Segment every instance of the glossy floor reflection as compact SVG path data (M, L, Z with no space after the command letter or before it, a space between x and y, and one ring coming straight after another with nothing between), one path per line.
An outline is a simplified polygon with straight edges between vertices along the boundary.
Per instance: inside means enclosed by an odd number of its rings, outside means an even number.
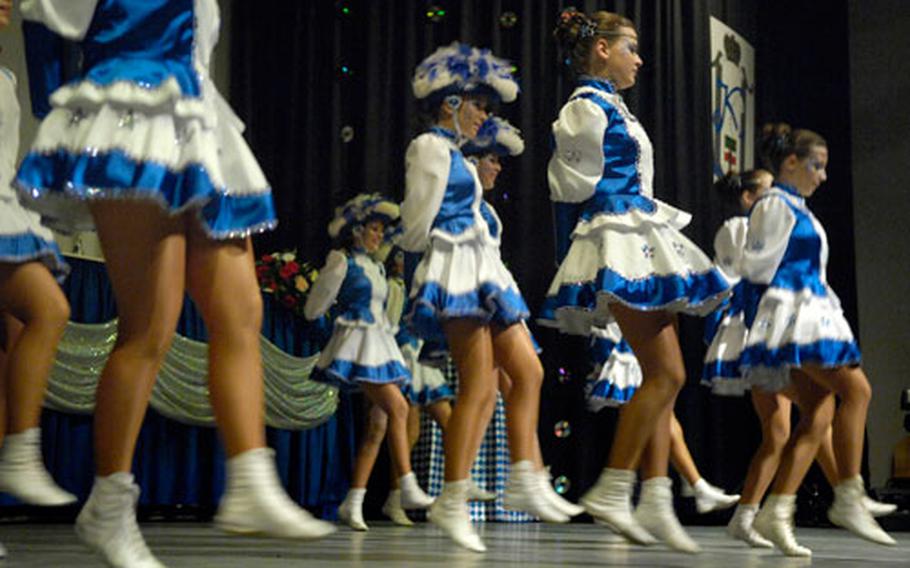
M307 543L227 536L204 523L153 523L142 525L149 544L163 562L172 567L268 568L293 566L320 567L483 567L522 566L526 568L568 566L726 567L745 568L801 566L828 567L910 567L910 533L895 533L899 547L884 547L865 542L841 530L798 528L799 541L815 551L812 559L788 559L775 552L750 550L727 538L722 527L690 527L691 534L703 547L703 553L693 556L678 554L661 547L632 547L602 528L588 524L553 525L531 524L520 525L493 523L482 526L482 533L489 550L483 555L458 549L433 526L422 524L410 529L375 522L368 533L356 533L345 528L323 541ZM77 541L70 525L47 525L12 524L0 526L0 540L10 553L0 567L48 567L103 566L100 562Z

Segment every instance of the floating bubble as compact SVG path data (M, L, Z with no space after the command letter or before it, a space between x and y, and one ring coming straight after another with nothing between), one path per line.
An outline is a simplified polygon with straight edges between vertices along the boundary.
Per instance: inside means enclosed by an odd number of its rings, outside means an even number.
M516 13L511 11L507 11L502 13L499 19L500 25L504 28L509 29L515 26L518 20L518 17Z
M571 374L565 367L560 367L557 372L557 380L561 383L568 383L571 379Z
M558 495L564 495L568 492L571 487L571 482L566 476L562 475L557 477L553 481L554 489Z
M554 425L554 433L557 438L567 438L571 433L571 427L568 421L563 420L558 422Z
M352 141L354 137L355 132L353 126L347 125L341 128L340 135L341 139L343 143L348 143Z

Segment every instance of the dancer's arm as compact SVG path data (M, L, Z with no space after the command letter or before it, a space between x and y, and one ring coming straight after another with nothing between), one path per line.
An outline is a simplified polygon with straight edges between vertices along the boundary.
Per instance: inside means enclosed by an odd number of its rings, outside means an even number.
M30 92L33 114L41 119L51 111L50 95L65 82L67 51L65 47L66 39L74 40L81 39L85 35L93 16L97 0L65 0L61 1L43 0L24 0L21 7Z
M553 123L552 131L555 148L548 165L548 179L551 200L556 202L580 203L593 196L597 183L602 179L604 165L603 142L604 133L607 127L607 116L603 109L587 98L578 98L567 103L560 112L559 118Z
M413 140L409 146L406 155L406 177L405 198L400 209L403 231L399 245L406 251L423 252L428 245L430 232L443 200L451 164L450 148L447 142L431 134L424 134Z
M796 221L795 216L783 198L776 196L768 196L758 201L752 209L742 260L742 276L752 282L762 284L770 283L787 249L789 238Z
M334 302L338 294L347 272L347 257L341 251L333 250L328 255L325 266L321 270L308 296L304 309L304 314L307 319L314 320L327 312Z

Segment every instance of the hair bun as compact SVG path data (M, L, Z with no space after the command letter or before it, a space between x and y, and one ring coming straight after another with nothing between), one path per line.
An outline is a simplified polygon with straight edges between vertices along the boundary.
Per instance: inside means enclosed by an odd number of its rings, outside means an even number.
M789 124L785 123L766 123L762 129L761 140L759 145L761 160L765 168L773 171L777 171L777 166L784 157L793 152L793 145L792 130Z
M580 40L587 38L592 37L596 34L597 24L583 13L578 11L576 7L568 7L561 12L554 32L554 36L562 49L568 52L572 51Z
M743 190L742 177L737 173L733 172L729 172L714 183L714 188L725 200L734 197L738 199Z

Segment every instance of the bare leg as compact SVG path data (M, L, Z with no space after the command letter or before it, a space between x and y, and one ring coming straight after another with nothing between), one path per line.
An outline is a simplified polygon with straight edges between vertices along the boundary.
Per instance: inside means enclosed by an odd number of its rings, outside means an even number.
M774 483L773 493L781 495L795 495L795 494L814 458L833 417L834 399L830 392L809 380L803 375L794 373L793 384L798 405L800 409L800 420L790 441L783 452L777 477Z
M833 487L837 485L840 481L834 452L833 441L833 427L829 427L821 442L818 452L815 458L829 484Z
M753 527L763 537L771 541L788 556L810 556L812 551L798 544L793 533L793 519L795 512L796 491L817 452L820 442L831 422L834 408L834 398L827 390L814 383L801 373L794 371L792 382L800 412L800 421L792 437L784 449L777 477L771 494L754 520Z
M759 418L762 429L762 441L754 455L747 472L740 501L744 505L759 505L777 471L784 448L790 436L791 401L783 394L766 392L759 389L752 389L751 397L754 409Z
M807 367L802 370L819 384L832 391L840 397L841 403L837 410L833 426L833 445L836 458L839 482L860 475L862 453L866 420L871 393L871 387L861 367L840 367L832 369L826 369L815 367Z
M430 405L426 409L430 414L433 419L443 432L444 435L447 430L452 411L452 405L447 399Z
M262 320L262 301L255 275L252 247L249 239L218 241L207 238L198 225L194 217L188 217L187 288L205 320L209 336L209 381L211 402L228 457L233 457L248 450L265 447L263 375L260 346L260 336Z
M516 324L502 330L496 330L493 336L493 346L496 365L512 380L508 395L507 423L512 461L533 460L537 452L536 439L540 401L540 393L543 377L543 369L527 331L523 325Z
M118 339L102 373L96 394L95 424L94 433L98 476L130 471L136 440L159 368L172 340L181 308L184 286L185 245L182 219L166 218L157 205L139 202L118 201L94 203L92 209L118 308Z
M361 387L366 395L374 405L381 409L388 417L387 441L391 458L399 478L411 472L410 449L408 444L407 429L407 418L409 406L400 391L397 385L362 383Z
M484 414L495 399L496 389L493 360L492 336L489 328L468 320L453 320L444 325L452 355L458 368L459 388L456 403L449 421L445 442L446 448L445 481L457 481L467 479L475 453L471 450L478 446L484 431L478 432L477 424L486 420Z
M356 455L351 482L351 489L365 489L387 431L388 415L377 405L371 404L367 412L366 428ZM397 480L397 475L393 474L393 479ZM395 471L394 464L391 470Z
M495 400L496 389L492 337L489 327L468 319L446 321L444 328L453 358L457 366L459 386L456 403L448 423L445 439L445 482L442 492L433 505L430 512L430 520L445 531L449 537L462 546L475 551L485 551L485 546L471 524L466 502L470 485L469 472L483 433L476 425L481 422L485 422L491 402Z
M8 430L11 435L39 426L42 403L59 341L63 334L70 314L68 302L59 286L45 266L38 261L21 264L0 264L0 297L4 310L23 325L11 342L6 363L6 403Z
M651 440L652 433L656 432L668 441L656 444L652 450L654 464L667 463L669 456L669 418L676 397L684 382L685 372L673 318L664 312L639 312L615 303L611 308L626 339L630 344L642 368L643 383L636 395L622 408L608 462L610 469L636 470L645 447Z
M670 459L674 467L689 484L694 486L701 478L700 474L696 466L686 443L681 425L674 413L671 417L670 432L671 439L670 454Z
M866 419L872 390L861 367L841 367L828 369L808 366L802 369L821 387L834 391L842 401L836 412L833 427L833 444L839 482L834 487L835 500L828 512L828 518L835 524L843 527L866 539L880 544L895 545L896 541L878 525L866 504L868 498L860 471ZM820 444L828 431L821 433Z

